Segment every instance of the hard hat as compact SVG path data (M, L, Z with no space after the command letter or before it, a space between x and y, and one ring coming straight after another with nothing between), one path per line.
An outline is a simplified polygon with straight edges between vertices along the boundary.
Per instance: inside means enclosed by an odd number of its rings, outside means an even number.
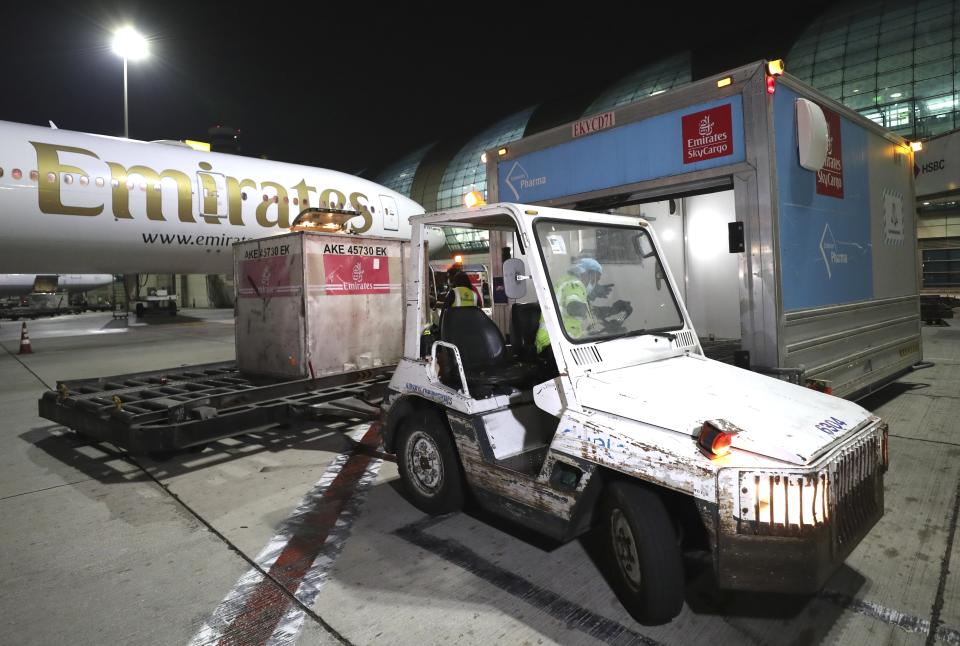
M581 257L574 265L571 269L578 275L580 275L586 272L594 272L602 275L603 271L601 264L595 259L588 257Z

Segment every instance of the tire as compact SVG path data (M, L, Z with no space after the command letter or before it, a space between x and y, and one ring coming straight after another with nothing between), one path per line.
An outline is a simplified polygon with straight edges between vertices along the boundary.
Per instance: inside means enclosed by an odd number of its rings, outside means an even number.
M422 511L432 515L438 515L457 511L462 508L464 499L463 482L461 469L447 424L438 411L431 410L414 412L401 421L396 443L398 468L406 495L409 501Z
M602 508L604 550L608 551L606 565L608 578L620 602L633 618L642 624L653 625L668 623L681 612L684 599L684 577L682 557L673 523L660 497L651 489L630 482L615 482L607 487Z

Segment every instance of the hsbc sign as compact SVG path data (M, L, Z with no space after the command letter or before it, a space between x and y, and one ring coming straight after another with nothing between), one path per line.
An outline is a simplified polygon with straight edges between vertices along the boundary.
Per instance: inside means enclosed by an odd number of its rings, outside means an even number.
M960 190L960 132L923 141L923 149L915 154L914 163L915 191L917 196L941 194Z

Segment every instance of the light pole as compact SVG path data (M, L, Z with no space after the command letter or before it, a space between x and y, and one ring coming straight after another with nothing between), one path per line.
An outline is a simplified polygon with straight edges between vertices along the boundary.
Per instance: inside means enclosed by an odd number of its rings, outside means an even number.
M129 139L127 60L140 60L148 56L148 45L146 39L131 27L127 26L115 31L112 48L114 52L123 58L123 68L124 88L123 92L124 100L124 137Z

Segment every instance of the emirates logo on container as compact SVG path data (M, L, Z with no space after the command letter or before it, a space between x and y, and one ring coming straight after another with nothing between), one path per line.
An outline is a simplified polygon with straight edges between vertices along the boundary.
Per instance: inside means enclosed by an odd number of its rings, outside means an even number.
M732 121L732 111L730 103L711 109L690 114L682 117L683 152L683 163L688 164L733 154Z

